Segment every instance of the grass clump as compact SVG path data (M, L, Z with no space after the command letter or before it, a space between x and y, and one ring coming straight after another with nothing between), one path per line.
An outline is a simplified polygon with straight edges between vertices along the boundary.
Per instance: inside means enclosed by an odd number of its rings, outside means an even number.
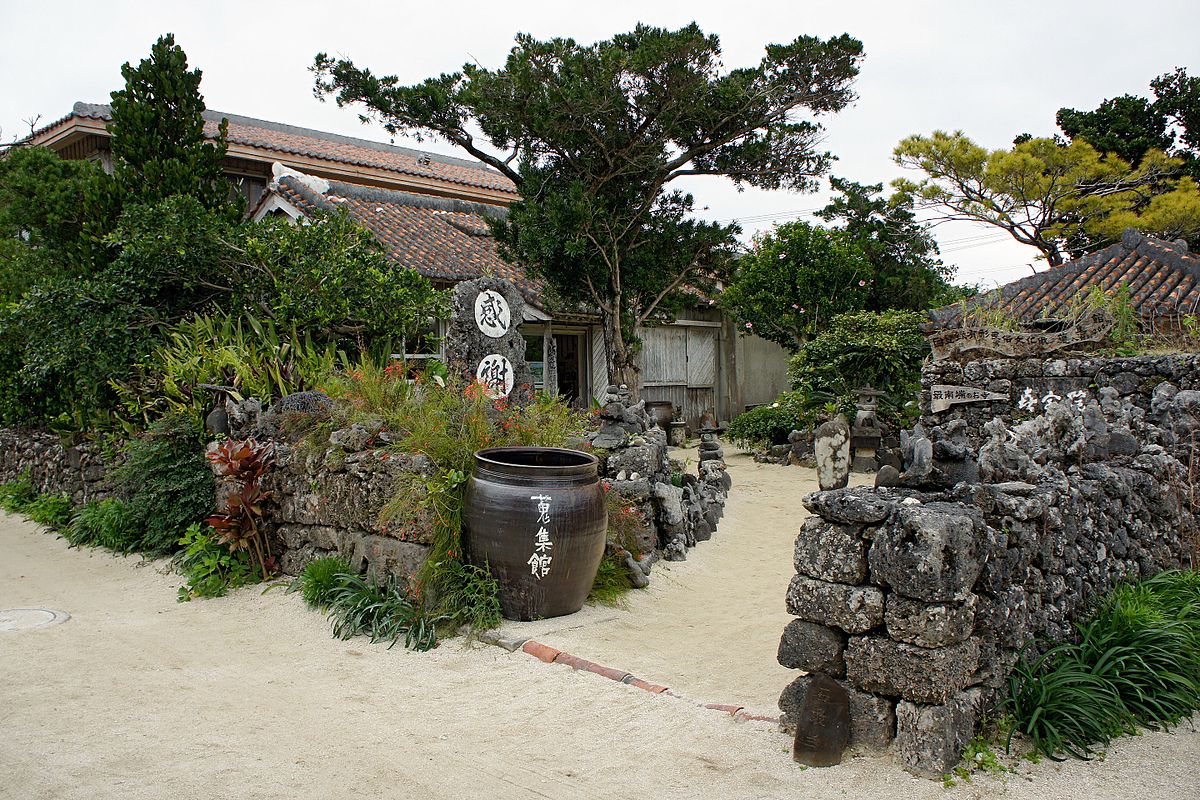
M350 574L352 571L347 561L339 557L328 557L310 560L289 587L289 591L299 591L303 600L308 607L324 611L329 605L332 593L339 585L340 576Z
M418 651L428 651L437 645L437 626L444 618L429 615L421 602L413 597L392 575L381 586L357 574L345 573L337 575L337 583L328 593L328 606L333 635L344 640L357 635L368 635L372 643L389 641L389 649L402 638L406 648Z
M633 588L628 571L617 554L608 549L601 561L598 571L588 596L588 602L615 607L621 606L627 593Z
M71 545L103 547L121 553L128 553L134 550L142 540L143 530L127 504L117 499L109 499L90 502L77 511L69 526L62 533Z
M0 507L10 513L21 513L39 496L32 484L29 473L25 472L12 482L0 484Z
M70 525L73 512L73 507L69 498L64 494L47 494L39 496L25 506L23 511L33 521L55 531L62 531Z
M186 579L186 584L179 588L178 601L185 602L197 597L222 597L231 589L257 582L260 576L247 550L232 551L219 542L212 529L193 522L186 529L178 544L183 548L176 558L177 571Z
M1106 746L1117 736L1137 733L1139 728L1164 729L1200 710L1200 574L1193 571L1170 571L1136 584L1122 584L1106 596L1089 618L1078 626L1078 640L1054 646L1036 659L1019 658L1010 677L1007 708L1015 720L1013 731L1026 735L1037 750L1054 760L1064 760L1066 756L1090 760L1096 745Z

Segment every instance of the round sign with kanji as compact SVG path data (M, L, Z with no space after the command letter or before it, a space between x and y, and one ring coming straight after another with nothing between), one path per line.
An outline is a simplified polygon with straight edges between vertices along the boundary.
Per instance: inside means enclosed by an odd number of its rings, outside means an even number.
M481 292L476 297L474 307L475 318L477 326L482 333L491 338L500 338L509 332L511 325L511 314L509 305L501 293L489 289Z
M497 399L508 396L512 391L514 384L514 370L511 361L502 355L493 353L481 360L478 366L476 374L477 381L482 385L487 396L493 399Z

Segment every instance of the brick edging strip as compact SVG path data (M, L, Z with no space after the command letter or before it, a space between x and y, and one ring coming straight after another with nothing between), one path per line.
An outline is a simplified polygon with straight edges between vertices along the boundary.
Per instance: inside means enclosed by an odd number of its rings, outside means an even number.
M643 680L626 671L604 666L559 650L532 639L527 639L519 646L523 652L534 657L543 662L564 665L578 671L584 671L594 674L659 695L666 695L682 699L687 699L672 692L668 687ZM707 704L699 703L701 707L726 713L738 721L762 721L779 723L781 717L748 713L742 706L727 704ZM515 650L515 647L506 649Z

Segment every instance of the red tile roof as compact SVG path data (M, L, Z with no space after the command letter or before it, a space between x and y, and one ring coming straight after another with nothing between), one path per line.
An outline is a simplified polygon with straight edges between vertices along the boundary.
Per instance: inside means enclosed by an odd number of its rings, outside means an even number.
M1168 242L1141 234L1131 229L1125 232L1119 242L1101 251L1002 286L999 290L971 300L970 304L1001 308L1010 316L1023 321L1056 316L1067 310L1073 300L1086 295L1097 287L1106 292L1114 292L1125 286L1129 288L1131 304L1143 318L1197 313L1200 309L1200 256L1189 253L1184 242ZM956 304L929 312L935 328L957 325L961 319L962 305Z
M531 304L541 307L542 284L528 276L522 268L503 261L497 254L496 244L489 231L487 218L506 214L505 208L459 200L406 193L334 181L311 182L298 174L280 176L271 186L272 191L304 213L342 208L374 234L394 263L415 269L421 274L435 281L456 282L491 275L511 281Z
M228 139L230 143L286 154L437 180L510 194L515 199L517 195L514 185L504 175L477 162L361 139L211 110L204 112L206 134L214 137L221 119L229 119ZM77 102L71 114L32 134L29 138L33 139L75 117L111 121L111 107L107 105Z

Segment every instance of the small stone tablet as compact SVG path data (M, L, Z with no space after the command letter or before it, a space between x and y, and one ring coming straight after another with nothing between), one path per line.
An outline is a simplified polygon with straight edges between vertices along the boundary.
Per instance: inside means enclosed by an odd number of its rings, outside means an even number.
M794 760L804 765L818 767L832 766L840 763L849 738L849 700L847 692L831 678L823 674L817 674L809 687L797 723L793 751Z

